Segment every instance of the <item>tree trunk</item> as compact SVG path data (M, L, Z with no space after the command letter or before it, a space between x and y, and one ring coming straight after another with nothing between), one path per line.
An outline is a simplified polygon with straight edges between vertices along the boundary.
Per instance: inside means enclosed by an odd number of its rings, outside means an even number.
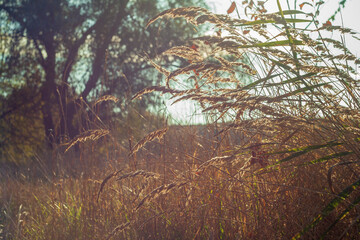
M84 91L81 94L82 99L85 101L89 94L97 85L99 79L106 69L104 69L104 64L106 53L108 47L111 42L112 37L116 34L121 24L122 20L126 15L124 10L126 6L128 1L125 0L123 4L119 4L118 12L113 12L114 17L106 16L109 21L104 23L106 25L111 25L105 33L104 30L104 26L98 25L94 28L95 34L100 34L102 38L102 41L98 41L99 45L96 51L91 70L92 72L87 82L86 82ZM74 119L77 112L77 105L82 100L78 99L68 103L66 107L66 125L68 129L69 136L71 139L81 132L80 131L79 127L74 125Z
M64 69L62 78L63 84L60 91L60 97L57 99L60 104L61 117L60 124L60 132L61 136L65 136L72 139L81 132L80 131L79 126L76 125L74 119L78 111L77 107L80 103L81 99L72 99L71 101L67 101L67 96L75 97L68 95L68 79L80 47L85 41L88 35L92 33L103 35L103 41L98 41L99 45L96 51L91 70L92 72L85 86L85 88L81 95L81 96L85 102L90 92L96 87L98 80L104 72L103 65L105 57L106 51L110 43L112 38L117 32L120 26L122 20L126 15L124 10L126 7L128 0L124 0L123 3L117 3L118 9L116 13L113 8L109 8L86 32L76 41L71 49L70 49ZM104 32L104 26L108 26L111 25L108 30ZM114 15L114 17L110 17L109 15Z
M43 117L44 131L47 143L50 148L52 148L55 140L54 131L54 125L52 111L54 101L53 96L56 91L56 85L55 80L56 76L55 69L55 49L53 41L53 37L46 46L47 57L44 64L45 77L45 81L41 89L41 93L42 107L41 109Z

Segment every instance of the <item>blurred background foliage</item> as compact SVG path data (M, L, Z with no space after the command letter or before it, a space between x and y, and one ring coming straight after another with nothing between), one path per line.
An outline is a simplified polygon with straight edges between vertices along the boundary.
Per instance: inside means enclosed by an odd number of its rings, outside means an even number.
M168 8L196 5L206 7L203 1L193 0L166 0L162 1L148 0L100 0L85 0L81 1L61 0L48 1L44 0L23 0L19 1L4 0L0 2L0 19L1 23L0 38L0 99L0 155L1 161L20 161L25 155L29 155L46 144L48 148L54 149L55 145L65 143L83 131L99 127L94 119L101 118L104 123L125 118L129 111L129 97L140 89L160 82L162 78L148 63L144 56L154 57L172 46L183 44L196 34L196 30L181 19L165 24L155 24L146 28L147 21L156 14ZM90 109L95 100L104 95L111 95L117 98L118 102L110 105L105 102L98 104L96 112ZM156 98L144 97L136 107L138 111L143 111L156 102ZM137 129L142 126L132 126Z

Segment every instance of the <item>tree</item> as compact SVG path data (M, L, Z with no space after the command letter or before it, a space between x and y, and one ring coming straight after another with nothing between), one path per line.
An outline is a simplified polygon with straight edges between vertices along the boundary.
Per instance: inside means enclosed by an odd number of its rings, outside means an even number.
M44 135L50 147L56 142L61 142L62 137L74 137L81 131L80 126L75 120L79 106L83 103L88 104L93 99L101 94L114 94L124 101L125 92L134 91L143 87L153 80L148 74L153 74L148 64L141 56L147 52L153 57L156 53L183 42L194 31L181 20L162 29L154 25L145 30L145 25L149 18L164 8L180 6L187 6L191 4L204 5L197 1L188 0L176 1L172 0L164 1L94 0L75 1L63 0L22 0L18 1L4 0L0 2L0 17L5 24L1 31L3 42L7 47L2 50L3 61L0 78L2 86L2 95L7 104L7 108L2 110L0 120L4 120L6 115L13 114L18 110L17 114L29 109L23 104L21 100L12 102L10 95L15 95L19 89L32 89L31 94L25 94L26 102L32 102L41 114Z

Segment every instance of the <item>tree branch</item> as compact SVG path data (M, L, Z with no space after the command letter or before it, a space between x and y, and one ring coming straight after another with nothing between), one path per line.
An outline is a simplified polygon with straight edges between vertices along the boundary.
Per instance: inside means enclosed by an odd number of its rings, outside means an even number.
M128 0L125 0L123 5L119 3L119 7L118 12L115 13L116 17L114 21L113 20L113 24L109 30L106 34L105 38L102 42L102 43L98 48L96 52L94 61L92 67L92 73L87 82L85 86L85 88L81 95L81 97L85 100L93 88L94 89L99 78L103 72L104 69L102 67L105 56L106 49L107 49L110 43L112 38L115 34L119 27L123 18L126 17L124 5L127 5Z

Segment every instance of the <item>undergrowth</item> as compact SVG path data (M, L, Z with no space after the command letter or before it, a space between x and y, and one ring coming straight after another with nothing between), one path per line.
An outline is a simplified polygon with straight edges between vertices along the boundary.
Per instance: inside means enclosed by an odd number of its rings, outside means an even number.
M194 100L214 121L202 126L169 126L164 119L162 126L129 140L126 145L116 142L116 133L105 127L85 132L69 142L66 151L78 144L93 150L97 147L87 145L90 140L104 139L113 147L123 146L118 156L109 150L109 155L117 157L101 170L90 174L33 181L10 178L1 184L2 207L1 214L3 237L18 239L248 239L359 239L359 188L359 124L360 116L358 74L356 68L359 61L346 47L343 42L327 37L328 33L341 38L355 36L351 30L340 26L333 26L331 22L319 23L316 19L321 2L306 1L309 12L303 11L304 5L300 3L299 10L285 10L277 0L278 12L268 14L263 1L243 1L242 6L248 19L232 16L240 12L240 4L231 4L227 15L214 14L204 9L195 7L168 10L150 20L149 25L161 18L185 18L192 25L211 24L215 33L194 39L188 46L177 46L162 53L188 62L177 69L165 69L154 59L148 59L166 78L164 85L150 87L134 95L133 101L145 94L156 91L170 95L173 102Z

